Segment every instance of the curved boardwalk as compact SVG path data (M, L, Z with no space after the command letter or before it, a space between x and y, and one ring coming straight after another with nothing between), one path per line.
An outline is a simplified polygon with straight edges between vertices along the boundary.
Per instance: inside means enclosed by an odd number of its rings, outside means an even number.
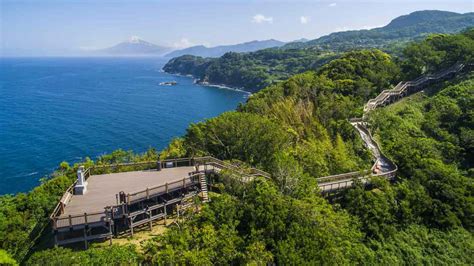
M78 181L69 187L50 216L56 244L64 245L83 241L86 247L89 241L97 239L111 239L114 234L127 231L133 234L134 228L140 226L153 226L153 221L164 219L166 224L166 216L175 211L179 212L193 205L193 198L198 197L205 202L209 200L207 193L208 185L206 175L211 172L218 173L223 170L227 170L244 183L258 176L270 178L268 173L254 168L244 169L211 157L201 157L199 158L184 158L153 162L145 162L92 167L88 169L80 169L77 175L85 178L88 189L86 193L75 193L75 187ZM371 169L363 171L346 173L318 178L318 185L322 193L326 194L353 186L356 178L363 183L370 183L370 177L377 176L389 179L394 178L398 169L396 165L383 155L379 146L372 136L364 119L367 113L379 107L390 104L433 83L453 77L466 67L462 64L457 64L449 68L431 75L425 75L413 81L401 82L393 89L383 91L375 98L368 101L364 108L363 118L351 119L351 123L359 133L366 146L374 156L375 162ZM79 183L78 188L83 184Z
M368 101L364 107L364 113L362 118L357 118L351 119L351 123L359 133L366 146L371 152L375 159L375 163L370 170L358 172L353 172L342 174L329 176L318 178L318 185L322 193L328 193L353 186L354 179L359 179L362 183L366 183L370 181L370 177L374 176L378 176L390 179L394 178L398 169L394 163L384 156L378 144L373 138L364 121L368 113L377 108L389 105L407 96L420 91L427 86L440 81L452 78L463 70L468 67L464 64L456 64L448 68L432 74L424 75L412 81L402 82L398 83L393 89L383 91L376 97Z

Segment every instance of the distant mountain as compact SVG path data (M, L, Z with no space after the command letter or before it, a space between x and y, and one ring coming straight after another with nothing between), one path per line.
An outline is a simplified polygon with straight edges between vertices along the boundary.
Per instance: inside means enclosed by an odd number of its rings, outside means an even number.
M166 54L166 57L172 58L184 55L191 55L205 57L219 57L223 55L228 52L251 52L263 49L275 47L280 47L286 43L272 39L269 40L257 41L258 40L238 44L232 45L224 45L212 47L206 47L202 45L194 46L180 50L177 50L170 53Z
M466 28L474 26L474 12L462 14L452 12L432 10L427 10L423 11L417 11L410 14L398 17L394 19L387 25L383 27L366 30L356 30L333 33L304 43L298 42L289 43L281 48L316 48L336 50L344 50L356 48L377 47L381 47L398 42L404 42L416 39L431 33L456 33Z
M156 45L152 43L143 40L139 38L134 36L127 41L125 41L111 47L103 49L93 51L94 54L99 55L104 55L127 56L161 56L172 51L172 48Z
M420 11L396 18L384 27L368 30L349 31L335 33L310 41L298 40L278 48L268 49L247 53L228 53L218 58L206 58L188 55L171 59L163 68L167 73L189 74L193 75L201 82L225 85L232 87L242 88L248 91L255 92L271 84L284 80L297 73L301 73L308 70L315 70L325 63L339 56L344 52L364 48L378 48L397 56L409 41L421 39L425 35L433 33L455 33L474 26L474 13L461 14L441 11Z

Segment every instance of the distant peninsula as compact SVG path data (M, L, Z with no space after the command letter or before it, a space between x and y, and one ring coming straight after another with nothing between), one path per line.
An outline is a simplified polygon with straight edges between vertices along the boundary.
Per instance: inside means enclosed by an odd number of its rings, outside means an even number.
M358 30L338 32L312 40L299 40L277 47L264 49L252 52L244 53L229 52L217 58L212 58L208 56L185 55L175 54L180 56L173 58L164 66L163 70L170 73L194 76L198 81L213 84L218 84L242 89L251 92L255 92L272 84L286 79L293 75L310 70L315 70L332 59L336 58L344 52L355 49L378 48L388 53L397 55L411 41L420 39L427 35L438 33L442 34L459 32L474 25L474 13L459 14L452 12L427 10L415 12L395 18L386 26L369 30Z

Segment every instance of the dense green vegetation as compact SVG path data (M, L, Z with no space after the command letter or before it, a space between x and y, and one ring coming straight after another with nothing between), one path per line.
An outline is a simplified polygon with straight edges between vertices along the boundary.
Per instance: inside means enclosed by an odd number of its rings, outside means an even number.
M356 132L346 120L360 112L360 105L390 83L388 77L398 76L398 69L387 54L376 50L350 52L317 71L296 75L284 82L269 87L250 97L247 103L239 108L239 112L229 112L208 121L192 125L183 140L188 155L212 154L222 159L238 159L260 167L270 172L280 169L279 161L294 160L293 165L300 165L304 173L313 177L317 177L354 170L365 169L370 163L370 158Z
M473 230L474 202L472 196L474 191L474 187L471 180L473 167L473 135L474 123L472 109L474 105L474 76L471 75L468 79L462 82L455 82L434 95L430 97L421 95L416 96L374 113L371 119L374 129L387 153L392 157L399 167L399 176L407 180L394 187L387 187L387 194L395 193L394 198L400 201L406 201L406 206L412 213L405 213L406 209L394 210L403 212L395 216L402 217L402 221L417 219L421 222L431 227L448 228L462 225L465 229Z
M56 266L69 265L131 265L138 264L142 259L134 245L126 245L122 246L116 245L102 248L93 248L80 252L75 252L70 249L62 248L61 247L47 250L33 254L27 263L29 265L52 265Z
M307 42L297 42L288 44L280 48L267 49L249 53L228 53L219 58L204 58L196 56L186 55L171 59L164 67L165 72L192 75L201 81L244 89L251 92L255 92L277 82L288 79L292 75L310 70L315 70L328 61L337 57L343 52L358 49L376 48L397 56L409 56L423 60L416 51L403 51L408 42L416 39L420 39L430 33L455 33L474 25L474 13L461 14L441 11L418 11L405 16L398 17L386 26L370 30L358 30L333 33ZM408 74L411 79L421 73L412 69L404 69L404 73ZM434 56L427 53L424 55L433 60L439 60L440 55ZM453 62L438 61L438 64L448 65ZM450 45L445 40L439 45ZM447 52L454 53L460 51L454 49ZM435 50L440 47L432 46ZM417 64L414 68L422 66ZM456 42L461 46L464 44Z
M473 138L474 74L466 74L448 82L444 82L369 115L370 124L384 151L400 167L396 184L374 178L369 189L360 184L345 192L331 204L317 193L316 177L368 168L371 164L371 157L347 119L361 115L363 104L382 90L392 86L403 76L443 68L442 62L468 62L474 53L474 29L457 35L436 35L406 48L404 60L394 60L390 55L375 49L348 52L318 69L293 76L287 80L270 86L253 95L237 110L190 126L184 136L175 140L160 154L160 158L208 155L260 167L272 173L272 180L258 179L245 184L234 182L225 171L216 178L215 192L210 203L202 206L201 211L191 215L177 225L170 226L165 233L142 243L140 250L133 246L114 246L73 252L62 248L43 250L26 257L31 242L41 234L33 229L38 221L46 221L46 216L74 176L75 168L64 163L53 177L28 194L0 197L0 246L16 259L33 265L46 264L71 264L78 260L88 264L152 263L157 264L263 264L271 262L279 264L451 264L470 265L474 259L473 214L474 207L473 164ZM99 164L159 158L155 151L139 156L121 150L85 164ZM406 69L411 65L416 66L413 70Z
M474 47L474 32L472 27L470 30L466 30L463 34L450 35L442 34L432 34L422 41L408 45L404 52L404 56L405 60L400 64L403 71L405 79L411 79L426 73L434 72L441 69L446 68L458 62L473 62L474 58L473 45Z
M157 152L152 149L142 155L136 155L129 151L118 150L112 153L98 158L95 163L89 159L82 163L78 163L72 166L65 162L61 163L57 171L52 174L50 178L46 178L42 180L42 184L37 187L28 193L20 193L16 195L6 195L0 196L0 250L4 249L16 260L21 261L25 258L43 233L49 234L49 228L44 229L49 225L49 216L65 190L69 187L76 178L76 172L79 165L83 165L86 167L116 163L131 162L149 160L154 160L158 158ZM47 246L52 243L46 243Z
M272 49L266 49L250 53L240 53L230 52L218 58L204 58L197 56L186 55L171 59L163 68L167 72L180 74L193 75L202 82L208 82L214 84L221 84L244 89L251 92L255 92L275 82L284 80L294 74L317 68L336 56L331 52L321 52L310 50L284 49L286 50Z
M431 10L414 12L410 14L398 17L393 20L386 26L367 30L358 30L339 32L334 33L303 43L288 44L282 48L298 48L327 49L335 51L345 51L357 48L372 48L389 49L394 48L394 44L399 43L405 43L425 36L432 33L456 33L466 28L474 26L474 12L462 14L451 12Z

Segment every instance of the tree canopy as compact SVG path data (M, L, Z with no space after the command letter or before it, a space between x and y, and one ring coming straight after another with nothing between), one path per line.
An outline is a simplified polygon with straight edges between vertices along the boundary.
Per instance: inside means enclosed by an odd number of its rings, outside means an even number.
M33 247L47 223L47 217L66 187L72 183L78 164L71 166L64 161L54 174L31 192L0 197L0 249L0 257L10 263L19 262L32 265L49 264L120 264L269 264L451 264L470 265L474 259L473 216L473 137L474 75L469 72L449 81L433 85L392 105L370 113L368 117L372 131L384 151L399 167L396 183L374 177L369 186L359 183L329 201L318 194L317 177L369 168L374 162L348 118L361 116L364 103L382 90L394 85L401 77L438 69L455 62L470 62L473 34L472 30L456 35L437 35L407 47L404 58L395 58L381 51L372 49L347 52L319 69L295 75L282 82L267 87L252 96L236 110L189 126L185 135L172 141L161 153L152 150L140 155L120 150L93 160L84 161L85 166L190 156L212 155L224 160L238 160L241 166L257 166L272 173L272 179L257 178L247 183L233 182L232 173L224 171L215 177L211 202L198 207L199 212L168 228L164 233L142 242L139 248L132 245L115 245L105 248L94 247L86 251L75 251L64 248L43 249L38 245ZM228 59L240 60L245 55L228 55Z

